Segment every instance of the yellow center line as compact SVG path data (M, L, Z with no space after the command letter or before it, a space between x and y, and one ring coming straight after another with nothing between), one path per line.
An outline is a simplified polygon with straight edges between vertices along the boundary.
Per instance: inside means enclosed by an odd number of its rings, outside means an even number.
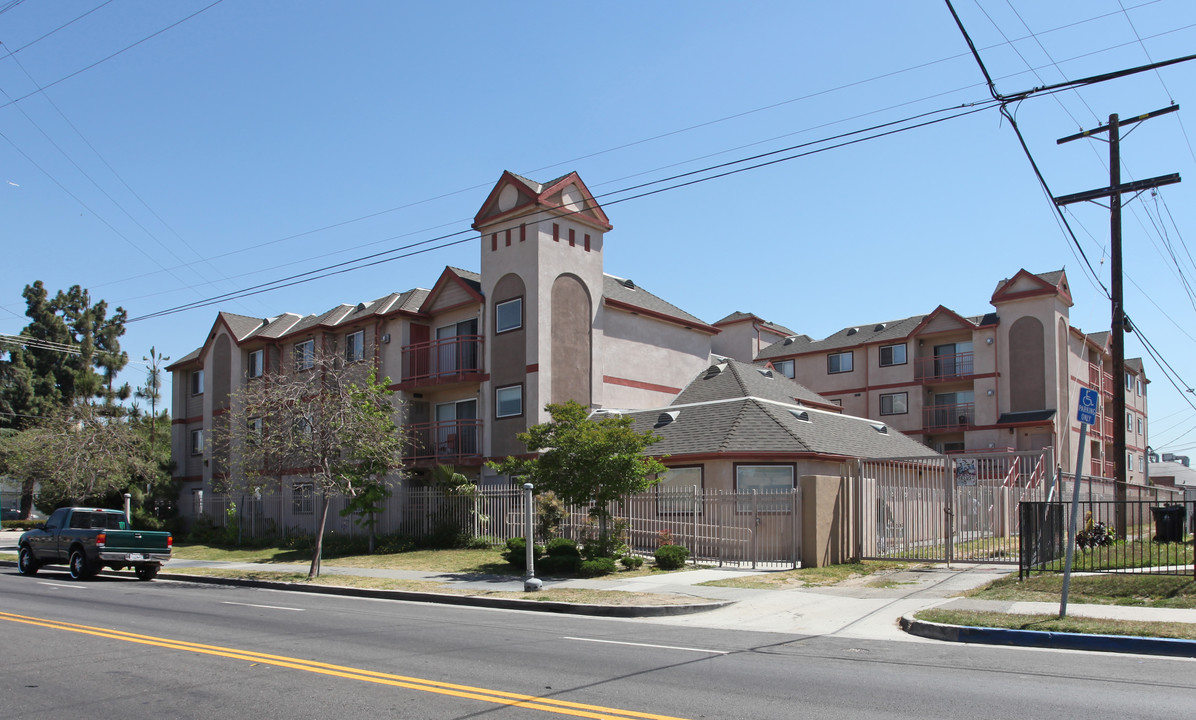
M496 690L373 671L251 651L138 634L3 612L0 612L0 619L18 623L183 651L248 661L337 677L446 695L599 720L624 720L631 718L650 720L684 720L676 717L585 704Z

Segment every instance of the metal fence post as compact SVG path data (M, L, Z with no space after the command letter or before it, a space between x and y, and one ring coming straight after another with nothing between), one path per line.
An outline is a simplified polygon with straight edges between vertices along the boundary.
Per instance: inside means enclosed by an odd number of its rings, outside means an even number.
M525 504L525 530L526 546L525 555L527 570L527 575L524 581L524 592L532 592L540 590L543 585L542 581L535 577L534 566L534 533L532 491L534 486L530 483L523 484Z

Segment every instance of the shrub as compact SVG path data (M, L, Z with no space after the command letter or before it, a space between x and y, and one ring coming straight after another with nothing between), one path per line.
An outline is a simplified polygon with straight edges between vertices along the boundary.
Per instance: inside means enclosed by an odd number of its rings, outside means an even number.
M506 548L502 554L505 560L514 568L526 570L526 542L524 538L520 537L511 538L506 541ZM543 546L537 545L533 545L533 556L537 558L543 555L544 550Z
M542 558L535 560L537 573L558 575L563 574L574 574L578 573L583 563L579 555L557 555L549 554Z
M546 544L546 551L548 556L553 556L579 558L581 557L581 552L576 542L572 540L564 538L554 538Z
M550 490L537 495L535 499L536 507L536 529L539 536L545 538L556 537L559 533L561 524L569 517L569 513L565 508L564 503Z
M615 573L616 567L614 558L604 557L590 560L581 561L578 573L583 577L594 577Z
M643 564L645 558L638 556L629 554L625 554L620 558L620 562L626 569L631 570L639 569Z
M689 549L682 545L671 544L662 546L656 550L654 555L656 565L659 569L666 570L675 570L683 567L689 555Z
M479 535L469 539L466 547L469 549L488 549L504 543L496 537L485 535Z

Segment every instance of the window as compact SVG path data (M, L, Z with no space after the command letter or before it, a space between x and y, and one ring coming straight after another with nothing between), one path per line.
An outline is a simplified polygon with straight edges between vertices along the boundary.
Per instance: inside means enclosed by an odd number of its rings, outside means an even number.
M791 379L795 377L794 364L794 360L790 359L791 360L772 361L773 368L779 373Z
M880 358L879 363L881 367L907 364L906 344L880 346Z
M247 441L256 445L261 440L263 428L263 421L261 417L251 418L247 421Z
M1134 378L1131 374L1127 373L1125 376L1125 386L1128 391L1133 389Z
M1145 471L1145 455L1141 455L1143 456L1139 456L1139 471L1141 472Z
M294 514L312 514L314 507L314 483L306 482L296 483L292 486L292 510Z
M258 350L248 353L247 372L249 378L256 378L262 376L264 369L264 354L263 350Z
M853 356L852 352L845 352L843 353L835 353L828 355L827 372L831 374L851 372L853 369Z
M496 334L518 329L522 327L522 298L517 298L499 303L495 306L495 332Z
M520 416L523 412L522 403L523 385L515 385L496 389L495 394L495 417L500 418Z
M1139 379L1136 384L1136 394L1140 397L1143 393L1143 382Z
M1143 432L1143 422L1142 418L1138 418L1137 423L1137 430L1138 434L1142 434Z
M204 446L202 429L191 430L190 439L190 449L192 455L199 455L203 453Z
M658 513L683 514L702 513L703 470L701 466L695 467L684 467L670 468L661 476L660 481L656 486ZM697 490L696 496L694 490L695 486Z
M306 444L311 445L314 436L312 423L306 418L301 418L295 422L294 429L300 440Z
M345 335L345 360L348 362L357 362L363 360L364 356L364 332L360 330Z
M204 371L202 370L191 371L190 378L190 385L191 395L201 395L204 391Z
M843 402L842 399L830 399L830 403L838 407L842 407Z
M899 393L884 394L880 395L880 415L886 415L907 414L908 410L908 399L906 391Z
M794 487L794 469L792 465L736 465L736 490L739 494L737 504L738 512L752 512L753 508L759 512L790 512L792 507L792 491ZM752 491L756 491L760 497L752 498ZM783 497L774 497L783 493Z
M294 345L294 357L296 370L304 370L311 369L314 365L314 340L310 339Z
M1132 413L1127 411L1126 416L1126 431L1133 431L1133 420Z

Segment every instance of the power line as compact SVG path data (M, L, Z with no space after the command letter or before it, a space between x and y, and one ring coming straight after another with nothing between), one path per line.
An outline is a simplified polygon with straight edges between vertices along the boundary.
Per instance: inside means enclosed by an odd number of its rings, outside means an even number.
M968 56L968 52L951 56L878 75L783 101L726 116L683 128L616 146L538 168L520 172L527 174L534 173L627 148L693 130L753 114L796 102L809 99L866 83ZM206 262L248 252L291 240L369 219L400 210L406 209L430 202L486 187L488 183L482 183L394 207L272 240L204 258ZM1118 10L1075 22L1062 25L1038 33L1044 35L1057 31L1074 27L1119 14ZM891 109L965 90L972 86L966 86L930 95L916 100L890 106L884 109ZM1091 52L1068 58L1061 62L1067 62L1132 44L1132 42L1104 48ZM153 271L93 286L98 287L125 282L153 275L159 271ZM808 128L806 130L816 129L847 120L865 116L880 111L866 113ZM658 170L707 158L714 156L709 154L657 168ZM1190 25L1161 32L1148 37L1150 39L1173 33L1196 25ZM1016 42L1034 36L1030 35L984 47L989 49ZM1160 2L1162 0L1152 0L1129 8L1135 9ZM749 145L719 152L730 152L750 146ZM1006 79L1021 73L1015 73L998 79ZM194 262L171 268L188 267ZM636 175L609 181L614 182ZM356 246L357 248L366 247L370 244ZM326 253L326 257L336 253ZM640 174L656 171L652 170ZM591 187L600 187L601 184ZM1030 68L1036 70L1041 68Z
M697 173L723 169L723 172L607 201L603 204L608 206L789 161L830 150L927 126L991 109L991 102L987 106L961 110L955 114L901 127L891 128L895 123L884 123L873 127L841 134L819 141L804 143L768 153L760 154L651 182L640 184L594 196L595 199L624 193L663 183L690 177ZM234 298L254 295L303 283L475 240L471 230L462 230L400 248L346 261L224 295L181 305L129 319L126 324L203 307ZM724 170L729 166L752 161L816 144L876 130L892 128L873 134L739 168ZM394 257L381 257L403 249L447 239L469 233L470 237ZM909 120L950 111L944 110L912 116ZM355 265L365 260L373 260L363 265Z
M215 0L215 1L201 9L109 55L104 58L22 96L12 99L8 103L0 104L1 109L29 98L93 68L116 57L141 44L160 35L205 12L216 5L220 4L224 0Z

